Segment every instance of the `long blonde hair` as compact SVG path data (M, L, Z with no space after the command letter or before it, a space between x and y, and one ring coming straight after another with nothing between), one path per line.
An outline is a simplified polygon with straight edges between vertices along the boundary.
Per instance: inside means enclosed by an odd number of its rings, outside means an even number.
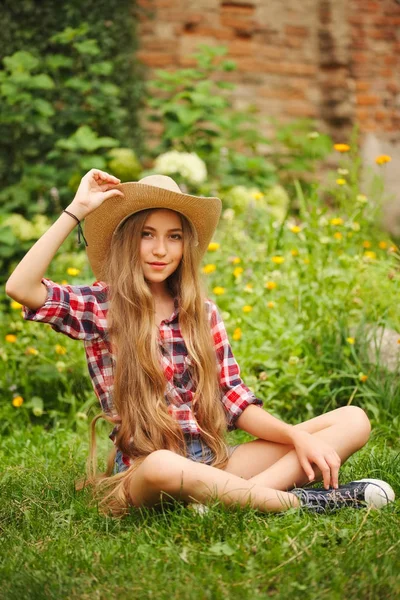
M150 453L160 449L168 449L185 457L185 439L179 424L168 411L166 380L161 363L162 359L155 321L155 307L153 295L144 277L140 259L140 247L141 233L147 218L154 208L136 213L123 222L113 237L108 259L106 280L109 288L107 321L110 346L116 359L114 379L113 406L121 422L116 437L116 446L132 459L132 465L124 472L112 475L115 450L110 455L106 474L96 475L95 423L100 416L113 423L109 415L98 415L92 423L91 445L86 484L94 484L102 508L116 515L123 514L129 505L128 485L130 477ZM191 223L180 214L183 232L183 257L177 269L167 280L167 286L172 296L178 299L180 328L191 362L191 375L194 393L192 410L203 440L214 453L213 467L222 468L228 463L225 435L227 428L226 417L221 401L221 391L218 379L217 359L212 340L209 320L206 309L205 294L199 274L200 256L195 242L196 236Z

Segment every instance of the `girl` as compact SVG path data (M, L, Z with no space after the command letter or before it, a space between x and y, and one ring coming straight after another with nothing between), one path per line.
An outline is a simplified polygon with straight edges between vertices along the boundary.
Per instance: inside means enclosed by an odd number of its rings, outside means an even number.
M341 463L367 443L371 425L363 410L354 406L343 407L295 426L287 425L263 410L262 403L243 383L216 305L204 296L199 277L200 262L216 229L221 209L220 199L185 195L171 178L159 175L146 177L138 182L125 183L102 171L93 168L82 179L74 200L20 262L7 282L6 293L24 306L24 319L49 323L54 330L84 341L89 372L105 418L116 425L111 435L115 448L105 475L97 476L95 468L94 421L92 427L92 447L88 481L100 495L102 507L116 515L124 514L130 506L157 506L168 496L186 502L208 503L216 497L226 504L248 504L265 512L300 506L319 512L344 506L384 505L395 497L389 485L378 480L362 480L338 487L338 474ZM82 218L85 222L87 255L97 281L91 286L61 286L43 277L52 258L77 222L80 236ZM255 440L232 447L226 445L225 432L239 427L254 436ZM308 490L297 487L316 480L323 480L324 488Z

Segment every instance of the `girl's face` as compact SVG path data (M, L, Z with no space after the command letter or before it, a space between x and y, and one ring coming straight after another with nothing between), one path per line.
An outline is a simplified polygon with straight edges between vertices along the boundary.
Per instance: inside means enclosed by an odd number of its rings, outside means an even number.
M183 252L183 234L182 225L180 217L176 212L166 209L157 209L152 212L146 220L141 233L140 251L141 261L145 279L155 291L161 291L164 286L159 287L157 284L162 284L178 267L182 258Z

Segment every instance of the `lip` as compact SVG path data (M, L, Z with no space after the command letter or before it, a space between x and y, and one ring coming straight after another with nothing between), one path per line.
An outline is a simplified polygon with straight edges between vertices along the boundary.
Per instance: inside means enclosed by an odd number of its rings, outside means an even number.
M148 263L153 269L157 270L161 270L165 268L168 264L169 263Z

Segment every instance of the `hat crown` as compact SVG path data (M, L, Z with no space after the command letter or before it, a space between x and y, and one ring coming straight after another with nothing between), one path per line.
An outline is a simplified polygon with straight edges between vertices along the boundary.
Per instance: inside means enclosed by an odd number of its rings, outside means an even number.
M179 193L183 193L175 181L171 177L164 175L160 175L156 174L154 175L150 175L143 178L138 181L138 183L156 187L167 190Z

